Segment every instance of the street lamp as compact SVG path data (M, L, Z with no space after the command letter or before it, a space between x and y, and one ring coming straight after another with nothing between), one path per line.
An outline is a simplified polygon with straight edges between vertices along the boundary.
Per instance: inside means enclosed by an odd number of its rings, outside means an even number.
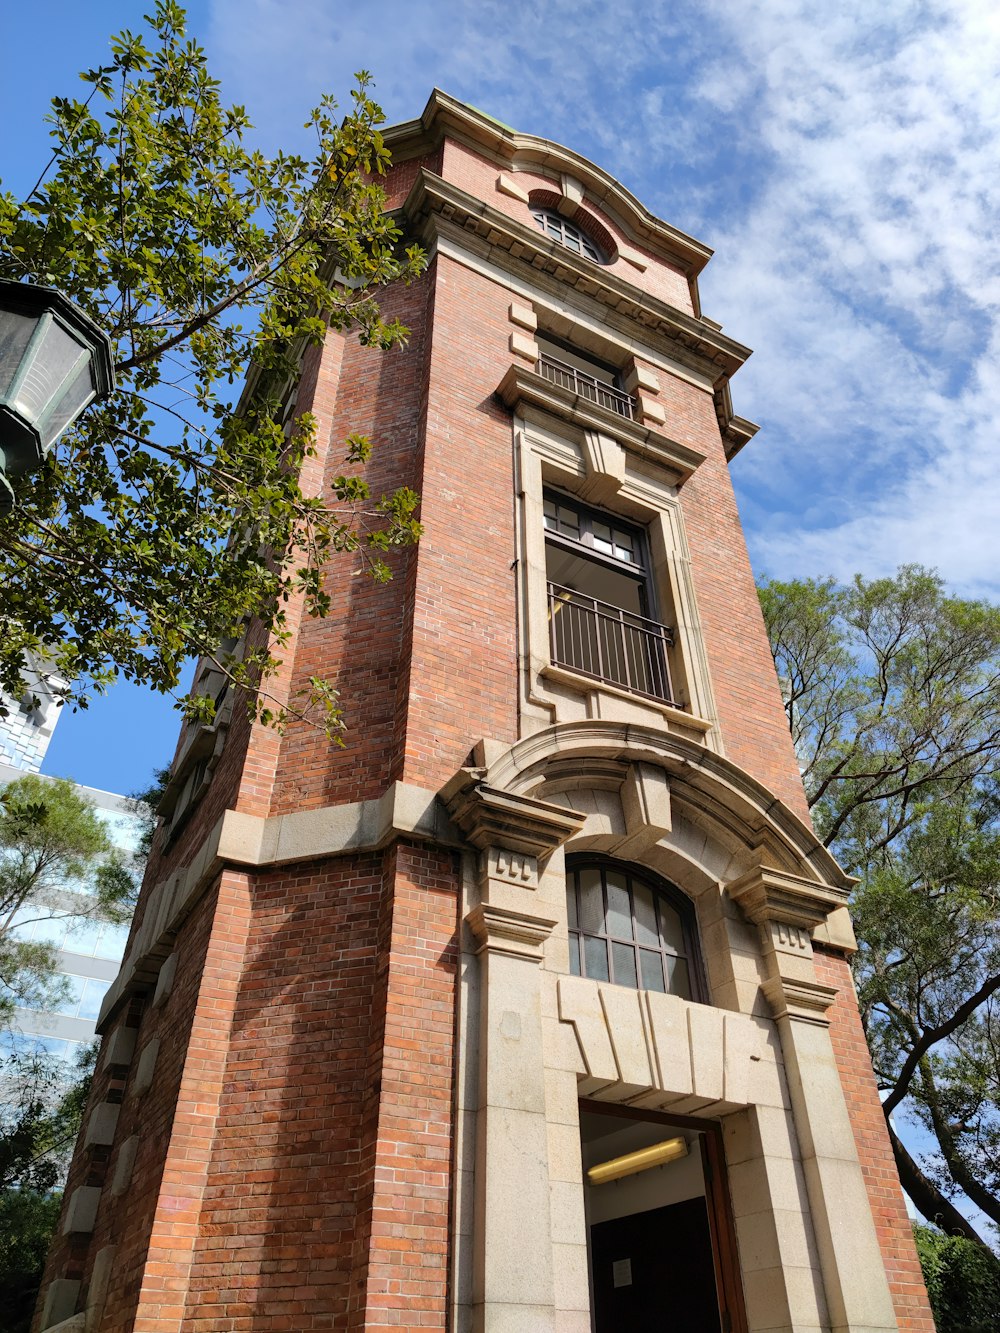
M61 433L97 398L106 396L114 387L112 343L105 333L69 299L53 288L0 279L0 509L9 508L14 498L7 478L18 477L38 467Z

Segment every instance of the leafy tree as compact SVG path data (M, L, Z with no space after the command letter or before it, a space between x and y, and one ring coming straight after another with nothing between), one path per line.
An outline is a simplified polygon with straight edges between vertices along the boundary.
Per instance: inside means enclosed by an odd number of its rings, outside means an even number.
M112 845L106 829L93 805L68 781L25 775L0 790L0 1018L8 1017L15 1006L43 1009L60 998L63 986L56 968L56 952L52 945L23 938L23 928L36 920L55 918L72 929L97 920L121 924L131 919L138 888L137 868Z
M767 581L759 591L777 670L785 690L786 710L817 832L855 873L925 815L929 802L960 793L992 769L1000 755L1000 607L948 596L938 575L914 565L901 567L896 577L866 581L859 576L846 588L831 580Z
M58 1189L79 1130L88 1092L96 1050L94 1046L83 1054L70 1084L55 1062L44 1057L11 1056L0 1064L0 1324L7 1333L28 1333L47 1252L60 1211L61 1197Z
M1000 608L948 596L936 574L908 565L892 579L856 580L844 588L831 580L764 583L759 592L817 832L859 880L852 908L860 948L853 962L859 1002L888 1121L895 1110L914 1118L930 1132L938 1150L922 1167L888 1124L903 1185L922 1214L951 1233L982 1239L952 1202L962 1192L994 1222L1000 1223L1000 871L1000 798L995 778L1000 747Z
M425 260L417 247L404 248L378 182L390 159L378 129L384 118L360 73L349 113L340 120L329 97L309 117L317 145L313 159L280 153L270 159L244 143L250 124L243 108L224 105L201 48L186 39L184 11L172 0L158 0L146 34L125 31L113 40L111 62L83 74L89 95L52 101L52 158L26 200L0 196L0 275L58 286L101 325L115 344L117 388L108 401L92 406L39 472L17 484L18 504L0 523L0 693L20 697L26 661L42 662L78 706L119 675L171 693L190 654L211 656L249 696L259 718L280 723L286 715L267 699L267 680L286 641L289 601L301 597L309 614L323 615L329 604L320 569L331 551L357 551L377 579L387 577L386 551L417 539L416 496L407 489L374 498L358 470L370 455L371 441L357 434L344 440L345 469L327 494L312 494L300 484L300 465L314 451L316 422L308 415L286 421L304 350L331 330L354 331L363 343L386 350L403 344L407 330L381 314L374 295L382 285L419 274ZM330 683L316 678L292 711L317 713L333 735L340 728L340 710ZM183 704L189 718L210 720L214 699L189 695ZM232 412L232 385L250 371L239 410ZM250 622L271 632L244 638Z
M947 1236L929 1227L917 1225L913 1230L938 1333L993 1333L1000 1325L1000 1262L985 1248L959 1236Z

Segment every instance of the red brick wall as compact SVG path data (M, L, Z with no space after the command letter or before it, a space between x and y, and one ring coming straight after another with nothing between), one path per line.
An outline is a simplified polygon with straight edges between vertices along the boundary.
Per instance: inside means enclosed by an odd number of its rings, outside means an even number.
M710 397L684 382L661 376L669 432L683 421L685 431L676 437L708 454L705 461L680 491L692 564L693 580L726 755L770 789L808 823L809 814L763 622L732 485Z
M156 1009L138 998L120 1021L139 1028L135 1052L130 1067L109 1069L103 1060L96 1073L88 1110L104 1100L121 1102L114 1149L77 1149L64 1196L68 1200L77 1184L104 1186L94 1235L74 1238L59 1236L50 1254L42 1291L53 1277L89 1280L94 1258L104 1246L115 1244L114 1280L101 1328L103 1333L131 1330L148 1261L157 1262L156 1247L162 1245L163 1206L170 1218L167 1245L182 1264L184 1247L191 1234L180 1215L185 1195L193 1206L196 1190L189 1189L193 1174L178 1183L177 1175L197 1170L190 1135L204 1113L205 1090L201 1083L206 1044L225 1045L225 1016L216 1024L223 973L231 970L233 947L238 951L239 922L232 898L232 877L226 876L227 890L208 892L184 926L177 940L178 964L169 998ZM123 1196L111 1198L110 1189L122 1144L135 1133L140 1137L130 1184ZM139 1057L149 1041L160 1039L152 1087L140 1097L132 1091ZM161 1191L169 1202L161 1205Z
M855 997L849 965L843 957L817 948L815 952L816 975L819 982L839 989L830 1013L832 1041L891 1291L901 1332L934 1333L934 1325L890 1144Z
M217 1070L221 1090L213 1137L194 1154L204 1170L190 1263L190 1289L179 1329L186 1333L295 1331L314 1327L375 1328L399 1324L392 1312L406 1307L409 1326L443 1326L447 1268L457 883L452 854L402 847L395 851L288 867L254 878L244 964L231 1024Z
M393 887L393 910L387 945L388 965L384 970L385 998L383 1021L369 1048L369 1067L379 1075L369 1081L360 1181L365 1202L355 1243L355 1289L349 1329L444 1328L448 1325L449 1231L453 1152L454 1038L460 895L454 854L402 843L386 858L386 877Z
M404 779L436 789L467 760L470 747L483 735L512 743L517 737L516 605L512 431L509 412L494 401L494 392L510 362L508 312L511 295L498 285L443 256L438 261L433 340L429 376L421 515L426 530L418 549Z
M329 616L321 621L305 617L292 653L293 690L304 686L311 675L335 680L348 721L347 748L338 748L310 723L293 723L277 746L277 768L269 786L269 814L378 797L401 773L401 708L407 691L415 551L408 550L388 556L395 575L389 584L377 584L362 570L359 555L345 554L331 559L324 581L332 602ZM400 317L412 331L407 347L385 353L360 346L354 338L347 341L336 377L320 372L320 393L307 404L319 419L321 444L327 446L324 485L344 470L343 440L352 430L369 435L374 447L371 462L364 471L375 497L403 485L421 490L421 442L427 359L427 324L433 303L434 269L419 282L389 294L382 309Z

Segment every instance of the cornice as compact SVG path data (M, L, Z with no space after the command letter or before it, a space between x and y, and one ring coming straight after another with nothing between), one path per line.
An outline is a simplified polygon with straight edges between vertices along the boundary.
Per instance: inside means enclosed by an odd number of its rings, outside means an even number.
M435 88L419 118L384 129L382 138L397 163L435 150L446 137L465 143L497 164L513 171L530 170L558 182L564 173L583 183L588 201L600 205L624 224L629 232L650 250L680 267L690 279L695 280L714 253L710 247L653 215L640 201L610 174L577 153L549 139L522 133Z
M485 784L481 770L461 769L438 793L453 822L463 833L469 843L480 851L494 845L543 860L584 825L586 816L563 806L503 791Z
M547 274L606 309L614 310L642 327L644 336L656 333L670 345L670 354L704 376L716 391L750 358L751 350L720 332L710 321L701 320L647 293L609 271L580 258L526 223L522 223L427 169L422 167L401 210L411 230L427 244L433 243L440 231L454 239L477 237L488 246L492 260L515 271L527 266L535 275Z
M526 403L581 428L595 430L613 438L625 448L656 463L674 473L680 483L687 480L705 459L705 455L575 393L571 390L556 384L526 366L512 364L501 380L496 392L503 403L512 410Z
M817 982L779 977L773 977L763 982L761 986L775 1019L789 1018L823 1027L829 1027L827 1013L837 995L837 989Z
M499 953L540 963L543 958L543 945L557 922L553 919L526 914L483 903L468 912L466 920L479 946L477 952Z
M728 896L738 904L749 919L759 925L772 921L798 926L810 932L824 922L831 912L848 904L848 889L837 888L787 872L761 866L755 868L727 885Z

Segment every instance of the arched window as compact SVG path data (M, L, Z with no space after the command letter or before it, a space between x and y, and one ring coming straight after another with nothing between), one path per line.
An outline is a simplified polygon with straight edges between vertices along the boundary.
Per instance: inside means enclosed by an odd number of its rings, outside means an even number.
M571 973L601 981L674 994L687 999L701 999L693 912L687 899L668 886L611 860L572 858L567 862L567 897Z
M589 236L576 225L553 210L535 205L530 210L539 228L544 234L567 248L600 264L607 264L608 257Z

